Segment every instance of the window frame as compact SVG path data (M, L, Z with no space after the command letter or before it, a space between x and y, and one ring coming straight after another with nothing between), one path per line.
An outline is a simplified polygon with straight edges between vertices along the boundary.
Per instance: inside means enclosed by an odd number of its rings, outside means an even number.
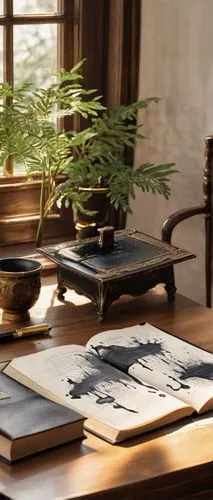
M3 81L13 85L14 73L14 66L13 62L14 58L13 37L13 27L19 25L54 24L58 26L57 41L57 67L63 67L66 69L72 66L73 62L73 51L68 50L71 46L72 48L74 25L75 0L57 0L57 13L37 14L14 14L13 9L13 0L3 0L3 13L0 17L0 26L3 26ZM10 176L17 177L13 171L13 163L11 157L7 161L7 171Z

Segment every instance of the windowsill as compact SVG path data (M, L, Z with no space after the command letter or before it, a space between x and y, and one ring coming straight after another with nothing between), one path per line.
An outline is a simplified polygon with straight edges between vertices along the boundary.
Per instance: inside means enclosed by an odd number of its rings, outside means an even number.
M39 173L35 174L35 172L30 179L27 177L26 173L22 173L24 174L20 174L7 176L0 175L0 185L3 185L12 186L15 184L25 184L29 185L30 184L37 183L41 184L41 174ZM64 174L60 174L56 177L59 181L63 181L67 179L67 176Z

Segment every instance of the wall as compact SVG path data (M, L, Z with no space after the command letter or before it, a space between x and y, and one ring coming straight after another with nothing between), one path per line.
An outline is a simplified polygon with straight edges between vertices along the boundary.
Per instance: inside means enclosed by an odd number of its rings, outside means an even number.
M203 154L204 148L204 136L213 133L213 14L213 0L142 0L142 19L139 93L141 98L156 95L163 99L158 105L152 104L139 118L144 124L144 131L150 139L142 141L136 146L135 165L148 161L157 163L174 161L179 172L172 177L172 198L168 202L157 195L137 193L136 200L132 203L133 215L127 218L128 225L158 237L160 236L161 226L166 217L176 210L198 204L202 201L202 176L204 164ZM175 266L178 291L200 302L205 303L204 262L204 221L201 215L181 224L175 231L173 239L174 244L190 250L197 255L197 259Z

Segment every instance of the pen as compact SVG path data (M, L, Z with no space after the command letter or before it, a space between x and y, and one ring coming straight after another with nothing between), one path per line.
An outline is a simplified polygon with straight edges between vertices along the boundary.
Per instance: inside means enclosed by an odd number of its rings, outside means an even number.
M8 332L0 333L0 343L6 341L14 340L19 339L23 337L26 337L41 334L48 334L51 328L48 324L45 323L37 325L33 325L25 327Z

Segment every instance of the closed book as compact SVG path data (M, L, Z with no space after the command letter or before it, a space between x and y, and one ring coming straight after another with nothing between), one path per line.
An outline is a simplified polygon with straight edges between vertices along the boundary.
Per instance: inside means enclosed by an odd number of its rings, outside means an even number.
M30 389L20 384L3 373L0 373L0 454L6 461L13 462L25 456L74 440L83 436L83 428L84 418L76 412L42 397Z

